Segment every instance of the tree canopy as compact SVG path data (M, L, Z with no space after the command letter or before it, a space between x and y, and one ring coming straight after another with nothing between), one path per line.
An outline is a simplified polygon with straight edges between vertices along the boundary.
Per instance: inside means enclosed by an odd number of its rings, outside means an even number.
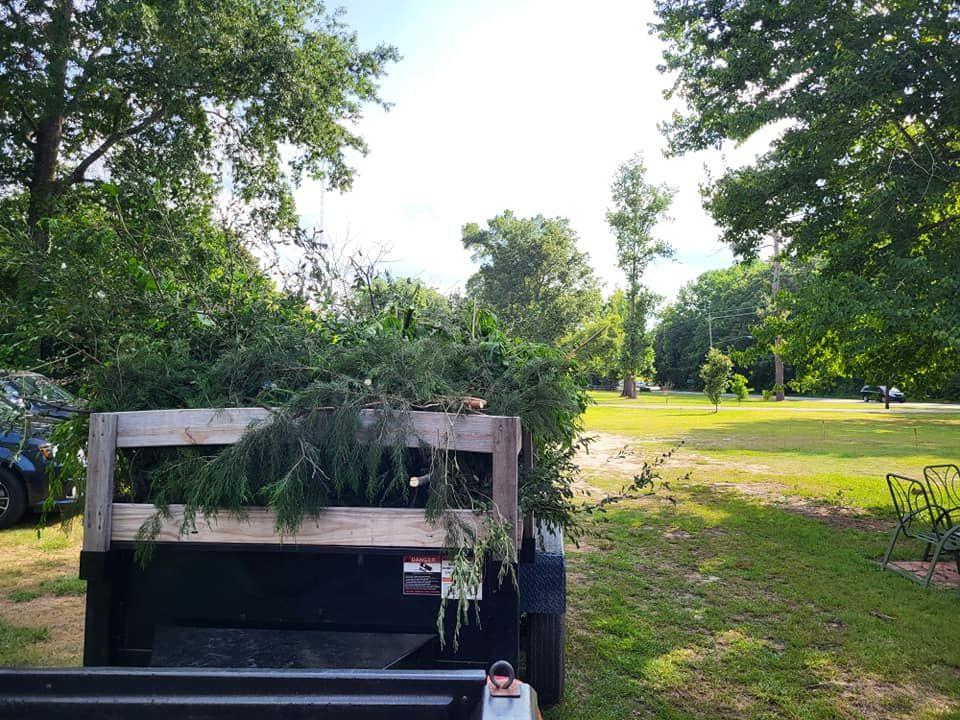
M729 170L707 188L707 206L723 229L723 237L742 258L756 256L770 231L781 231L786 255L816 262L808 285L793 306L794 317L782 325L785 350L796 327L806 348L829 347L837 370L904 383L921 376L942 382L960 369L960 311L954 299L960 292L954 269L960 265L960 13L955 2L936 0L892 0L884 3L800 2L657 0L658 34L667 43L664 70L675 74L672 94L686 101L688 107L664 127L674 153L681 153L749 138L764 127L780 130L769 151L748 167ZM825 363L816 353L795 354L801 343L792 342L794 362Z
M670 256L674 251L665 241L655 238L653 232L655 225L664 218L672 199L672 190L664 185L654 185L646 180L646 168L641 156L636 155L617 169L611 189L613 208L607 212L607 220L617 240L618 265L626 277L624 327L625 336L621 358L621 368L624 380L623 394L635 398L634 374L642 370L651 350L651 337L646 328L646 323L659 298L643 286L642 277L650 262L657 258Z
M350 184L349 153L366 149L354 126L365 103L379 103L377 80L397 53L386 45L362 51L355 34L318 2L232 0L168 2L11 0L0 4L0 292L0 366L29 367L42 364L47 372L69 374L112 362L136 347L178 348L195 360L245 344L250 335L292 321L310 324L304 298L279 292L250 249L255 244L291 237L306 246L311 239L299 230L290 190L303 176L322 178L337 188Z
M654 339L657 378L661 382L669 382L679 388L699 388L699 369L712 340L714 346L730 355L747 377L750 385L759 388L770 388L774 384L771 351L771 344L775 335L772 329L767 333L759 332L771 307L771 266L769 262L755 261L723 269L707 271L681 288L675 301L661 311ZM795 289L797 273L792 266L786 266L782 277L784 289Z
M492 309L510 334L553 345L597 310L601 299L599 287L587 254L577 249L577 235L564 218L520 218L508 210L488 221L486 229L472 222L462 229L462 245L473 253L473 259L480 264L479 270L468 280L467 291L483 305Z
M560 340L560 346L563 352L576 359L591 384L605 386L615 386L621 373L624 338L624 316L626 305L623 290L617 289L608 299L604 301L597 314L589 318ZM644 370L648 369L649 362L642 364Z
M46 250L48 239L44 224L75 189L95 187L98 181L136 178L137 187L160 185L169 204L190 204L198 198L209 199L217 188L228 188L271 228L296 226L290 186L304 176L323 178L333 187L347 188L353 175L345 153L366 150L354 128L364 102L379 102L376 80L397 53L390 46L361 51L355 35L317 1L193 0L178 3L134 0L51 1L11 0L0 5L0 193L28 192L27 217L36 245Z
M708 399L715 405L715 412L717 412L723 394L731 380L733 364L730 358L725 355L719 350L711 347L706 354L705 360L700 370L700 376L703 383L703 390Z

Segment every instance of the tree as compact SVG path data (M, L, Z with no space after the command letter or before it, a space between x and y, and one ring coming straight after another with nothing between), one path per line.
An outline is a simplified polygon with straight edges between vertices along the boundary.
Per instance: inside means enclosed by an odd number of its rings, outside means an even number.
M233 344L243 346L251 336L261 336L265 345L293 316L298 324L306 316L303 300L280 293L236 235L214 225L207 215L177 218L175 231L166 223L167 211L148 196L132 214L111 213L96 205L78 208L52 223L50 239L57 251L54 261L33 266L36 254L25 225L0 226L0 367L32 367L43 363L45 372L84 377L93 365L115 365L120 355L150 346L162 358L181 349L196 360L211 359Z
M731 379L733 364L729 358L716 348L710 348L706 355L706 359L700 370L700 376L704 384L704 393L715 406L715 412L718 412L718 408L723 393L726 389Z
M960 370L960 309L954 300L960 290L955 274L943 270L960 266L960 155L955 151L960 137L960 21L955 2L900 0L876 4L828 0L818 3L769 3L762 0L737 0L721 3L657 0L658 34L667 43L664 70L676 73L672 94L686 100L689 108L665 127L674 153L681 153L748 138L759 130L776 125L780 132L768 152L750 166L728 171L707 188L708 207L738 256L753 257L771 232L782 232L785 255L816 263L815 271L782 326L784 347L810 346L829 349L830 359L841 372L899 379L901 385L942 382ZM804 365L821 361L816 353L793 354L793 361Z
M576 359L581 369L588 377L590 383L605 386L615 385L622 366L621 362L624 342L624 332L623 311L625 307L623 291L618 289L612 295L601 307L599 314L586 320L573 331L560 340L560 347L563 352Z
M611 189L614 207L607 212L607 221L617 239L618 265L625 274L627 310L624 321L625 339L622 357L623 395L636 398L635 377L642 359L651 345L650 337L646 330L646 322L658 299L645 289L642 283L642 276L650 262L655 259L672 255L672 248L665 242L652 236L655 225L663 218L671 203L673 191L665 185L652 185L646 181L646 169L641 155L636 155L618 168Z
M747 378L741 374L737 373L733 373L729 381L729 389L737 398L738 402L742 403L742 401L747 399L751 388L749 387Z
M269 229L297 226L290 187L304 176L326 179L332 187L347 188L352 176L344 151L365 151L364 141L352 130L365 101L379 102L376 81L389 61L398 58L395 49L381 45L370 52L359 50L356 36L316 1L194 0L173 3L156 0L51 0L8 0L0 5L0 193L27 192L26 217L35 246L44 252L49 244L47 223L75 196L95 188L102 180L136 176L141 186L161 185L171 204L188 203L198 196L209 201L220 187L229 187ZM217 186L220 170L228 172L227 183Z
M463 226L462 243L481 267L467 282L468 294L496 313L507 333L553 345L599 309L600 291L587 254L577 250L577 236L566 219L542 217L518 218L509 210L488 221L485 230L473 222Z
M711 344L728 353L753 387L771 387L774 382L770 351L775 336L770 338L758 333L758 327L764 320L771 306L770 285L770 262L754 261L704 273L681 288L675 301L661 311L654 338L656 373L659 382L671 381L680 388L699 387L698 372L704 356ZM795 287L797 271L791 264L783 268L782 283L785 291Z

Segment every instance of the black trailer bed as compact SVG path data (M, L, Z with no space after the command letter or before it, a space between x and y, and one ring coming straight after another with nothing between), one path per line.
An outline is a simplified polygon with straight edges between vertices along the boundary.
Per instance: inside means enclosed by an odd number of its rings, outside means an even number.
M302 719L383 720L406 718L449 720L488 717L535 717L535 695L524 685L525 698L491 698L486 691L486 676L482 670L263 670L233 669L227 670L155 668L81 668L73 669L0 669L0 719L47 718L54 720L181 720L298 720ZM491 708L490 703L500 701L502 708ZM524 715L512 714L523 709Z
M160 627L155 632L151 666L158 667L348 669L385 669L401 666L435 640L435 635L404 633L336 632L301 630L189 627Z

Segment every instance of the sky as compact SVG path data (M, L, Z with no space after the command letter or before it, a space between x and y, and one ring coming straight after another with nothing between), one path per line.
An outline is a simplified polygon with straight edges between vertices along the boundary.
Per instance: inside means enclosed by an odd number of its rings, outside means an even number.
M726 166L749 162L763 146L728 148L669 159L662 155L667 143L657 128L679 105L662 97L671 80L658 72L662 43L647 30L654 17L650 1L485 0L353 0L343 3L345 23L357 31L361 47L370 48L382 42L396 46L403 57L381 82L381 97L393 106L387 111L369 105L357 129L369 145L369 155L353 157L356 177L350 192L325 191L319 182L305 182L295 196L304 226L322 227L329 241L371 254L385 252L385 266L393 275L416 277L445 292L461 288L477 267L459 241L464 223L482 224L508 208L521 216L567 217L607 293L624 282L616 265L615 240L605 221L615 169L638 152L644 154L648 181L668 184L677 190L668 220L658 226L655 233L675 247L675 259L659 261L647 270L644 283L669 301L683 285L708 269L730 266L734 260L702 206L699 186Z

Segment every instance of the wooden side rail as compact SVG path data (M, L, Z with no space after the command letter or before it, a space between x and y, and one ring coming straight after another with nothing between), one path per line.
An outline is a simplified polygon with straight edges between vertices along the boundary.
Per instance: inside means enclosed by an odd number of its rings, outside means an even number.
M160 531L155 540L159 542L261 544L278 542L287 545L356 546L379 547L442 547L445 539L445 528L427 521L422 510L397 508L334 507L323 509L318 518L306 517L296 535L278 537L275 533L276 514L264 507L249 507L246 517L241 519L226 511L208 519L199 514L193 529L184 535L180 532L184 517L184 505L171 505L169 509L171 518L162 518ZM143 523L158 511L153 505L115 503L112 507L112 541L133 541ZM455 511L465 523L480 531L479 517L470 511Z
M153 505L113 503L115 457L117 448L234 444L251 425L268 420L271 411L259 408L142 411L92 414L90 420L83 549L87 551L107 551L112 540L132 541L143 522L155 512ZM198 516L195 531L181 537L183 506L171 506L172 519L163 520L158 542L268 543L387 547L442 547L445 531L427 521L423 510L372 508L325 508L318 521L306 518L297 536L281 537L274 534L274 514L265 508L250 508L247 519L239 519L226 511L209 520ZM518 417L473 415L449 416L444 413L410 412L410 428L404 441L408 447L430 446L440 449L492 453L492 497L497 514L513 526L515 541L519 543L517 458L521 448L521 425ZM377 429L382 418L381 411L365 410L360 413L360 440ZM465 521L477 525L479 518L470 511L457 511Z

